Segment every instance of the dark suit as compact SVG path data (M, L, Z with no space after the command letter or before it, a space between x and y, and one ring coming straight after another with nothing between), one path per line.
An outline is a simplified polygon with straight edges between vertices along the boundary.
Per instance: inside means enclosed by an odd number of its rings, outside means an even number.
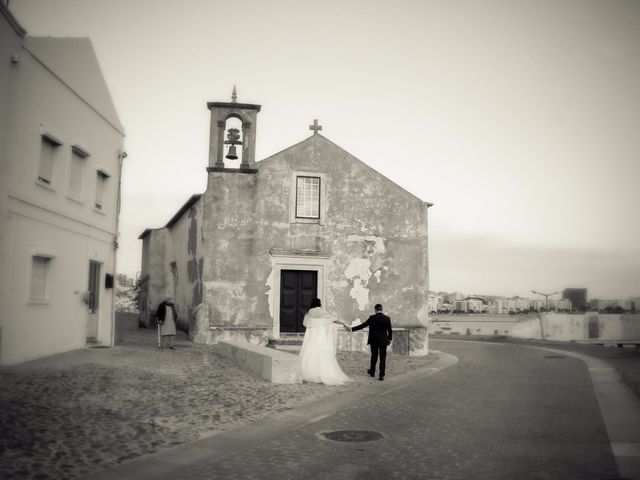
M369 317L364 323L352 328L353 332L367 327L369 328L367 344L371 347L371 361L370 374L374 376L378 357L380 357L380 366L379 375L381 379L385 376L386 360L386 350L392 339L392 335L391 318L379 312Z

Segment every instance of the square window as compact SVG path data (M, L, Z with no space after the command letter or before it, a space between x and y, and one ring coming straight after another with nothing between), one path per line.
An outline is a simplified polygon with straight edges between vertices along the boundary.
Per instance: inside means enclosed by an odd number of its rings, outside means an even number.
M296 218L305 218L320 219L320 197L321 181L320 177L316 177L298 176L296 179Z
M30 301L46 301L47 285L47 280L49 269L50 257L36 255L32 257L31 285L30 292Z
M50 137L43 135L41 138L41 144L40 161L38 175L38 180L48 185L52 183L53 164L58 150L61 144Z

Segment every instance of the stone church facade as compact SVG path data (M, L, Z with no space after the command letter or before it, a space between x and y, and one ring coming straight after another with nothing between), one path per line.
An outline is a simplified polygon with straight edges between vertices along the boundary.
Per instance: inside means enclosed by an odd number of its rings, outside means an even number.
M143 323L153 325L153 311L165 295L172 295L177 302L181 328L196 342L214 343L223 338L242 338L259 345L288 332L303 332L302 320L312 297L320 297L324 307L348 322L363 321L370 315L376 303L382 303L399 331L405 331L406 352L424 355L427 351L428 274L427 213L430 205L401 188L320 134L316 128L309 138L257 163L254 155L259 105L237 103L234 97L231 102L208 103L211 114L210 152L207 188L203 194L193 195L163 228L145 230L140 236L143 242L142 274L144 305L141 314ZM239 160L225 162L224 153L227 149L242 150Z

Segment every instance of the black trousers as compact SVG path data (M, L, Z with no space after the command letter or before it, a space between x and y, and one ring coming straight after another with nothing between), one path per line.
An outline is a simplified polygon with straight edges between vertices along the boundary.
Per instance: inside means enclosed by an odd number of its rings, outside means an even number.
M379 356L380 360L379 376L384 377L385 375L386 361L387 345L374 345L370 345L371 351L371 361L370 368L371 372L375 375L376 366Z

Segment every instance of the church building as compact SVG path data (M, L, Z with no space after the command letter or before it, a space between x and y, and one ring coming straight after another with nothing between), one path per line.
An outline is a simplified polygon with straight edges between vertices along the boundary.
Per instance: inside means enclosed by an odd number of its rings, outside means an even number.
M206 192L192 196L162 228L147 229L138 237L143 241L141 322L153 326L155 308L166 295L176 300L181 328L197 343L215 343L221 339L242 338L260 346L284 334L304 331L302 320L314 296L321 299L325 308L347 322L366 321L376 303L382 303L402 336L406 354L427 354L428 253L427 216L429 204L414 196L323 136L315 120L311 137L261 161L255 162L257 118L262 106L237 102L235 90L231 102L208 102L211 114L208 177Z

